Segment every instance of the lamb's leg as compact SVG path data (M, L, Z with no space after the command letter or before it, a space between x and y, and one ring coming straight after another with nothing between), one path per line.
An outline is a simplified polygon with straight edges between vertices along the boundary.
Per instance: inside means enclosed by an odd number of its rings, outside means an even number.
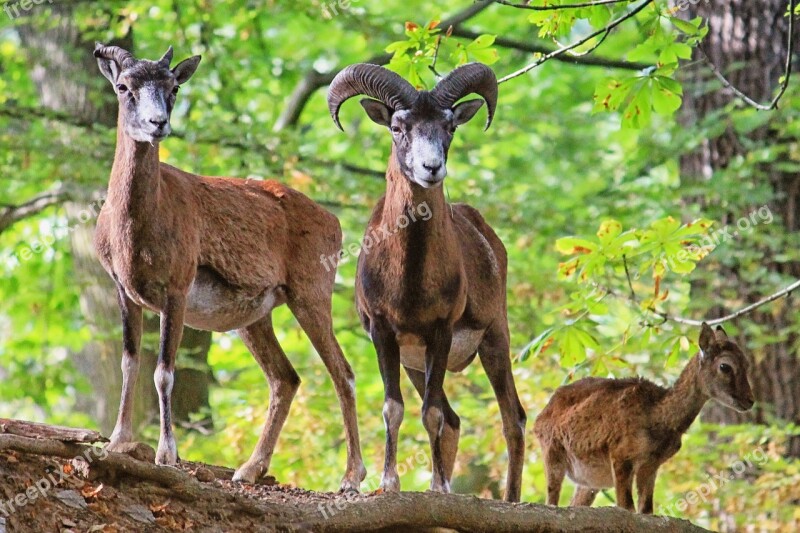
M238 330L238 334L261 367L268 380L270 391L270 396L267 419L255 448L249 460L237 469L233 477L233 481L242 481L253 483L267 473L277 440L288 415L291 403L300 385L300 379L282 349L275 335L270 314L248 327Z
M525 436L526 414L520 402L515 386L511 365L507 323L495 324L488 329L478 351L480 359L492 386L500 408L505 439L507 444L509 459L505 500L515 502L520 500L522 473L525 455Z
M367 475L363 462L360 448L355 395L355 380L353 372L342 351L333 333L330 298L326 301L310 303L290 300L289 305L299 323L306 333L322 359L332 379L339 402L344 421L345 438L347 443L347 468L340 486L340 492L358 491L361 483Z
M654 510L654 503L653 499L655 483L658 469L658 465L650 466L643 464L636 473L637 497L637 502L638 512L644 514L652 514Z
M388 322L382 317L374 317L371 326L371 337L377 352L380 372L383 380L385 395L383 410L383 416L386 429L385 462L380 487L384 492L398 492L400 488L400 480L398 474L396 461L399 430L404 414L404 407L400 383L400 353L395 334Z
M142 331L142 308L129 299L122 285L117 284L118 303L121 311L123 331L122 380L122 387L120 403L117 420L108 445L106 449L117 452L120 446L133 441L132 417L133 417L135 387L139 370L140 362L139 356Z
M156 463L163 465L175 465L178 459L177 450L171 419L171 397L174 381L174 370L177 351L183 334L185 307L185 296L181 295L177 296L168 296L165 307L161 314L160 328L161 332L161 341L158 361L154 377L155 384L159 398L160 418L160 436L156 456Z
M570 506L591 506L598 492L598 490L582 486L577 486L570 502Z
M460 433L460 419L449 403L445 394L443 394L444 426L441 437L441 444L445 470L445 476L447 484L451 483L458 448L458 444ZM420 396L420 398L424 398L425 390L425 376L424 372L405 367L406 372Z
M634 505L632 493L633 477L633 467L631 461L627 460L612 460L612 465L614 476L617 505L630 511L634 512Z
M559 506L560 493L566 473L566 467L564 459L564 454L552 443L542 442L543 456L547 485L547 505Z
M439 323L434 327L432 332L425 337L426 346L425 361L426 368L425 377L425 385L422 410L422 420L428 434L431 448L432 464L432 478L430 490L447 493L451 491L447 469L447 462L443 437L445 422L444 405L446 400L443 388L448 358L452 342L452 327L444 323Z

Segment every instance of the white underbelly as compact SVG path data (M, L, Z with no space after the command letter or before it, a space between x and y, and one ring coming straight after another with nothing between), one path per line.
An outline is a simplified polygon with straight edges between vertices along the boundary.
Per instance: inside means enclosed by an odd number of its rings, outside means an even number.
M264 290L255 294L248 294L225 285L215 282L207 277L200 275L194 280L187 297L187 304L185 318L185 323L196 329L224 332L245 327L264 317L275 307L283 303L279 291L274 288Z
M462 370L476 352L486 330L460 330L454 333L450 351L448 357L447 370L456 372ZM425 371L425 346L419 336L407 335L399 335L398 342L400 346L400 356L402 365L416 370Z
M598 489L608 488L614 486L614 482L611 464L608 460L603 459L589 463L580 461L572 457L569 461L567 469L567 476L575 483L589 488Z

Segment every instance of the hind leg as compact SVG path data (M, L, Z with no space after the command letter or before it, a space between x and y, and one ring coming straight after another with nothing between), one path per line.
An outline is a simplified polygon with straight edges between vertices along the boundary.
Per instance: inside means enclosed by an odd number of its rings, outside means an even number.
M257 444L249 460L237 469L233 477L233 481L242 481L253 483L267 473L278 437L287 417L291 403L300 385L300 379L280 346L274 332L270 314L255 323L238 331L238 333L261 367L267 378L270 389L270 398L267 419Z
M522 471L524 462L525 447L524 440L526 417L525 411L521 404L516 391L511 365L507 324L503 321L501 325L495 324L489 328L478 349L480 359L492 386L500 408L505 439L507 444L509 459L505 500L515 502L520 500Z
M443 403L444 425L441 437L441 447L444 465L445 477L446 484L449 486L451 483L457 452L460 433L460 419L450 405L446 397L447 396L443 396ZM424 398L425 388L425 373L407 367L403 367L421 398Z
M552 443L548 443L542 442L543 455L547 484L547 505L558 506L559 502L561 488L566 474L566 465L563 454L558 446Z
M347 445L347 467L340 486L340 491L358 491L366 475L361 453L357 420L354 374L342 351L333 331L331 312L331 301L328 297L319 301L311 301L300 298L289 298L289 306L298 321L322 359L332 379L344 421L345 438Z

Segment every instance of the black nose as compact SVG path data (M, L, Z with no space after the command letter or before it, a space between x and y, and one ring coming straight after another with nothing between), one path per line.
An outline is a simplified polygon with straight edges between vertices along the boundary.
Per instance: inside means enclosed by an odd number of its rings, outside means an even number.
M434 174L438 172L441 168L441 163L435 164L427 164L423 163L423 167L427 170L432 174Z
M166 126L167 122L167 120L152 120L152 119L148 121L159 128L162 128Z

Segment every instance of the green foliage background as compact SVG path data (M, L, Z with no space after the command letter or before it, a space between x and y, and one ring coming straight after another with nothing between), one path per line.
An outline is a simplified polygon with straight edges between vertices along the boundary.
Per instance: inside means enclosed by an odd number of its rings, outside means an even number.
M675 73L703 33L703 21L677 21L661 0L618 28L598 49L600 56L655 65L646 71L615 70L550 61L502 85L496 121L490 130L482 132L483 113L458 132L451 151L446 191L451 201L465 201L479 208L504 241L509 253L509 313L517 385L531 423L556 386L587 375L645 375L664 385L672 381L693 352L696 329L658 321L657 311L701 317L715 304L739 305L737 293L690 294L690 281L713 280L718 265L736 263L746 272L754 290L767 294L789 282L764 269L755 246L772 250L778 260L790 261L799 239L762 220L733 240L678 256L713 230L728 212L744 218L771 199L771 189L759 179L760 165L779 160L797 170L798 92L791 86L778 111L763 114L737 104L686 129L675 118L683 90ZM343 222L346 246L359 241L371 209L385 189L380 177L350 171L340 162L383 171L391 140L351 102L341 111L346 133L337 132L326 110L324 89L313 94L296 128L276 133L271 129L296 84L312 67L323 72L372 57L387 48L396 55L390 67L424 87L436 82L429 67L435 54L442 74L468 59L490 62L500 77L522 67L536 57L493 44L496 35L557 45L572 42L624 13L625 5L547 13L492 6L466 25L482 35L477 41L450 37L435 45L447 29L428 26L472 2L360 0L335 15L320 2L250 0L239 2L136 0L127 2L75 3L79 26L104 43L133 29L137 57L157 58L172 44L178 60L198 52L204 56L197 74L182 90L172 123L179 134L162 144L162 159L178 167L209 175L280 179L330 207ZM95 423L75 410L75 396L92 390L70 363L70 356L91 338L79 305L67 234L77 223L59 207L10 227L0 238L0 415L89 427ZM31 112L39 107L28 58L13 28L20 23L48 26L48 7L42 4L17 21L0 21L0 204L18 204L61 183L99 188L107 177L114 130L63 125L72 142L64 144L48 122ZM714 428L696 423L678 456L663 468L657 484L656 504L670 505L760 446L769 461L719 489L708 499L669 513L717 528L722 510L740 522L756 520L770 531L797 526L798 464L781 459L782 440L797 429L778 421L763 427ZM275 325L282 345L304 380L272 462L272 473L282 482L317 490L336 490L346 456L337 402L326 370L286 308L276 311ZM209 361L218 383L212 390L213 435L179 431L181 457L235 466L248 457L266 414L268 391L260 370L235 334L215 335ZM501 495L507 459L498 409L479 363L447 378L446 389L463 421L455 488L490 496ZM377 488L383 456L382 388L373 347L359 325L353 302L355 260L341 266L333 309L338 338L357 375L360 429L368 471L366 489ZM748 155L701 186L679 174L679 157L732 121L742 135L765 123L782 132L783 143L767 146L750 143ZM400 434L399 461L411 461L402 481L404 490L425 490L429 481L427 436L419 420L420 402L405 378L406 417ZM522 500L543 503L546 489L538 445L530 431ZM786 331L746 330L751 350L761 349L800 327L797 321ZM22 251L49 236L55 243L23 261ZM85 82L110 90L99 72L89 72ZM626 262L640 301L629 301ZM158 428L149 426L144 437L155 441ZM705 197L704 206L681 199ZM600 496L597 504L612 504L611 497Z

